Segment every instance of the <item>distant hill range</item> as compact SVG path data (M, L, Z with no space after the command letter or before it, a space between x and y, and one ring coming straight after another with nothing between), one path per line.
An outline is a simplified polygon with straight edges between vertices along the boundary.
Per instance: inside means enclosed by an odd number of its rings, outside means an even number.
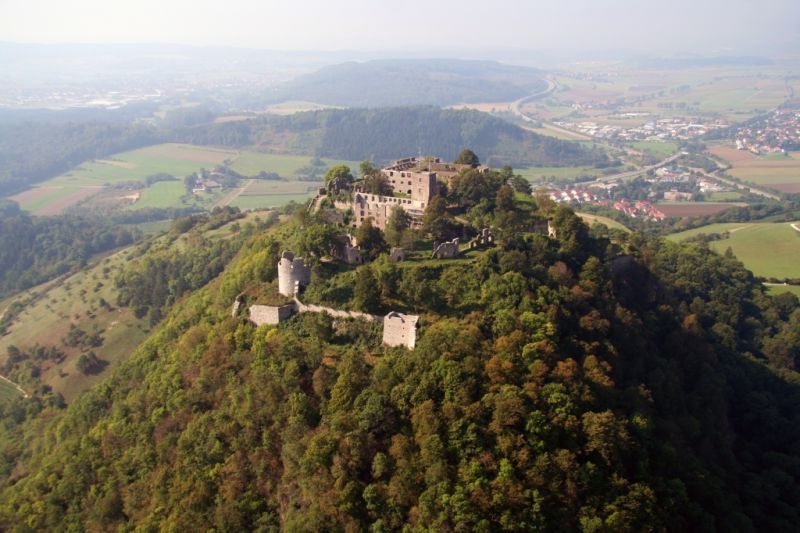
M517 167L542 166L603 165L608 159L603 151L588 148L581 144L536 134L485 113L472 110L446 110L431 106L370 109L333 109L301 113L288 116L267 115L245 121L196 126L174 131L172 140L196 144L254 148L267 151L305 154L350 160L370 159L381 162L408 155L433 154L452 160L467 146L479 155L482 161L493 166L510 165Z
M361 62L349 62L323 68L313 73L301 76L277 88L267 97L272 103L290 100L301 100L330 105L353 107L375 107L425 104L443 106L465 102L489 102L510 101L544 89L547 85L540 71L532 68L505 65L492 61L437 59L396 59Z

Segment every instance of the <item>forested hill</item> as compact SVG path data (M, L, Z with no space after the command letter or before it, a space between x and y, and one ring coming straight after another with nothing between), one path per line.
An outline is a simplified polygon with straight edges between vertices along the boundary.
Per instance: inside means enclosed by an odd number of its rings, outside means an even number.
M511 101L541 91L547 87L541 71L524 67L505 65L492 61L441 59L393 59L371 61L360 63L352 62L326 67L316 72L302 76L277 89L266 97L273 101L302 100L325 104L352 107L377 107L424 104L442 106L466 102L500 102ZM402 39L402 32L397 36Z
M484 218L524 225L532 221L515 216L548 217L557 231L558 239L512 231L500 234L499 245L458 260L393 263L381 258L355 272L332 264L318 263L305 295L339 299L342 306L357 305L359 291L370 290L379 307L416 311L423 316L416 350L381 348L379 329L367 323L302 313L277 327L255 327L242 317L231 317L231 304L238 294L254 295L275 287L276 261L280 249L300 249L319 235L321 221L305 215L253 237L220 277L182 302L110 380L88 391L64 411L21 398L6 410L0 468L0 529L24 531L68 530L369 531L423 530L452 531L794 531L800 521L800 387L798 379L800 314L796 297L770 298L739 262L698 245L684 246L639 237L590 232L570 210L544 203L524 213L505 191Z
M70 216L34 217L19 209L17 203L0 199L0 298L31 287L84 265L93 255L132 243L139 236L139 232L107 220Z
M153 128L127 122L107 119L108 113L102 115L103 120L83 119L87 112L76 115L65 112L67 119L55 118L56 112L43 112L38 115L31 113L10 113L0 114L0 195L11 194L43 180L67 171L83 161L160 142L158 134ZM71 117L77 118L72 122Z
M608 160L604 152L587 148L577 143L538 135L485 113L471 110L444 110L436 107L418 106L376 109L323 110L286 116L269 115L249 120L186 128L176 133L174 140L189 143L241 147L250 145L260 149L314 154L318 156L354 160L388 161L401 155L434 154L452 161L465 146L482 155L482 161L494 166L558 166L602 164Z

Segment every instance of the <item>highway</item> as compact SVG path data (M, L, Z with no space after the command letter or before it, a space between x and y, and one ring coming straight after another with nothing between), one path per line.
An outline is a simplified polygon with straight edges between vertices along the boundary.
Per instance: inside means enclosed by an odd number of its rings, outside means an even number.
M679 152L655 164L647 166L634 170L601 177L590 183L599 183L636 176L667 165L684 155L683 153Z
M709 174L702 169L696 168L690 168L690 170L700 173L706 177L732 186L738 189L744 189L749 190L750 193L760 195L773 200L780 201L781 197L778 195L740 183L736 181L721 177L716 173Z

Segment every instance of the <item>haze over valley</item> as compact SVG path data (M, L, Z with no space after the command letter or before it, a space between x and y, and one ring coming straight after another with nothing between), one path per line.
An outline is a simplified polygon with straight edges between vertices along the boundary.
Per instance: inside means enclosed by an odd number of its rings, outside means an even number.
M800 4L786 0L648 3L572 0L550 5L515 1L382 4L363 1L109 2L34 0L2 6L0 52L0 530L357 531L794 531L800 521L800 32Z

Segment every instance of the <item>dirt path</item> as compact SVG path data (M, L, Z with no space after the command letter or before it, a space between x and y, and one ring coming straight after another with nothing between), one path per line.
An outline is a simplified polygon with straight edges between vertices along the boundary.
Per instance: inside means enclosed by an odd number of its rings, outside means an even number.
M733 233L738 231L749 227L753 225L752 224L748 224L743 226L742 226L729 230L729 233Z
M242 187L233 190L220 199L215 205L215 207L223 207L229 205L233 201L240 195L252 184L254 180L250 179L247 184Z
M0 375L0 380L2 380L13 386L19 393L23 395L26 399L30 397L28 393L20 386L7 378L4 376Z

